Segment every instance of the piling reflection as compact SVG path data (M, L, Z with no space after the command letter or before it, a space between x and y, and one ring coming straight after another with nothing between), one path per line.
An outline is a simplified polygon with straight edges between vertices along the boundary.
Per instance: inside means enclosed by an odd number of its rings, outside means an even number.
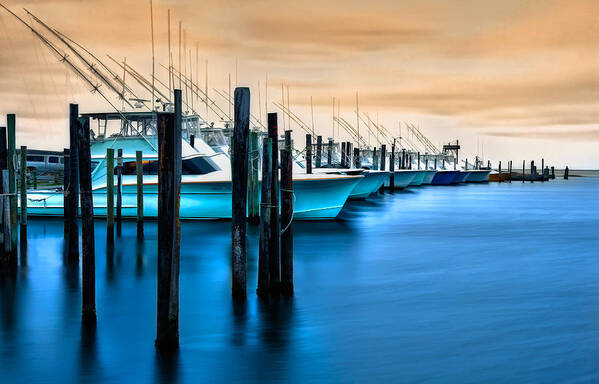
M155 365L156 369L155 380L156 383L171 383L175 384L179 382L179 371L180 367L179 360L179 350L171 351L162 351L156 348L155 359Z
M2 330L8 334L10 332L14 330L17 316L17 270L12 268L8 269L4 269L0 268L0 310Z
M105 251L106 253L106 280L109 284L114 282L114 257L115 247L114 240L108 236L106 243Z
M293 313L294 309L294 297L287 298L276 296L272 296L267 300L258 300L257 310L259 321L259 336L264 345L278 351L288 348L291 339L290 332L293 327L294 317Z
M136 241L135 251L136 257L136 268L135 266L136 275L138 278L143 277L144 271L144 255L145 247L143 239L138 238Z
M80 377L85 378L93 377L98 372L97 349L97 327L95 323L86 325L82 324L81 327L80 352Z
M233 329L232 332L231 344L235 346L242 346L246 344L247 339L246 335L247 331L247 300L232 300Z

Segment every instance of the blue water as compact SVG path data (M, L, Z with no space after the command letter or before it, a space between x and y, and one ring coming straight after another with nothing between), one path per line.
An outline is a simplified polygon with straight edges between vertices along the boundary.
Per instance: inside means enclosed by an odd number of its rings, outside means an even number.
M98 326L95 335L80 330L80 277L62 265L62 221L30 219L27 266L0 278L0 383L106 382L143 383L166 382L285 382L552 383L599 383L599 178L575 178L544 183L514 183L415 188L347 205L339 222L297 222L295 229L295 298L266 304L256 299L257 228L249 228L248 299L246 307L233 306L230 297L230 222L184 222L182 226L180 352L171 358L157 355L155 349L156 223L146 223L146 241L139 247L135 240L135 222L126 222L113 255L105 254L105 221L96 221L96 271Z

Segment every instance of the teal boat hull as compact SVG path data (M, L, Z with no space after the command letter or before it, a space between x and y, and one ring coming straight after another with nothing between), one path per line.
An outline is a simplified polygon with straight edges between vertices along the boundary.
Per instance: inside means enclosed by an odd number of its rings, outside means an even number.
M390 172L380 171L368 171L363 174L364 178L358 183L350 195L350 199L365 199L374 193L378 191L388 177Z

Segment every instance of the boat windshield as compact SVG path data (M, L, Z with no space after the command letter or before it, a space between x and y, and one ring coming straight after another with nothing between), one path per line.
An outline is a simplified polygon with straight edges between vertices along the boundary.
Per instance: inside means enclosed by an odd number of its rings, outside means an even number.
M201 175L210 173L219 170L219 168L210 158L203 156L194 156L196 157L184 158L182 161L182 175ZM145 160L142 162L143 174L146 175L158 175L158 160ZM124 162L123 167L123 175L136 175L136 161L130 161L128 162Z

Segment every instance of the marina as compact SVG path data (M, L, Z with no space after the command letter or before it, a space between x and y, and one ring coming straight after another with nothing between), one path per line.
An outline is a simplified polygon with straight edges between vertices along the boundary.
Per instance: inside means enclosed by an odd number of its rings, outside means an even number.
M424 382L428 383L547 382L599 382L598 281L599 175L588 149L596 135L596 121L581 113L588 103L560 90L582 75L553 79L542 55L526 62L513 59L534 46L491 53L492 42L507 47L520 37L490 34L488 25L474 22L495 12L488 5L479 16L471 9L463 15L439 5L438 15L453 22L434 33L432 26L443 21L433 18L422 26L390 16L400 8L410 16L418 7L380 2L371 14L360 4L343 4L330 15L332 5L281 4L220 6L147 0L142 4L114 5L81 3L81 20L62 19L44 3L31 10L0 3L1 40L7 59L0 62L1 96L7 100L0 109L0 383L108 382L173 383L222 382ZM498 30L531 34L501 18L518 13L497 3ZM537 72L545 74L541 81L516 84L521 71ZM84 12L110 11L101 30ZM537 37L550 19L532 22ZM490 83L483 68L497 76ZM466 34L466 19L475 25Z

